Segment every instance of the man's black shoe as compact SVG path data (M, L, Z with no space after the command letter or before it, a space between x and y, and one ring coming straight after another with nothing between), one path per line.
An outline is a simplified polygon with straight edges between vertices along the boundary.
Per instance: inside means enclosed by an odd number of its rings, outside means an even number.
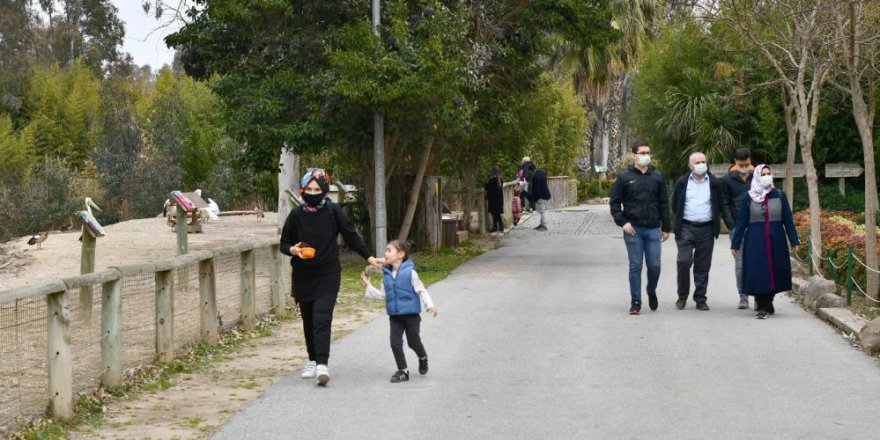
M676 302L676 306L678 310L684 310L686 306L687 300L686 298L679 298Z
M427 374L428 370L428 360L426 356L424 359L420 358L419 361L419 372L422 376L423 375Z
M639 301L632 301L631 303L631 307L629 313L631 315L640 315L641 306L641 302Z
M704 301L700 302L697 302L696 307L697 310L704 311L709 311L710 309L706 302Z
M649 302L649 306L651 311L656 311L658 307L658 299L656 293L648 293Z

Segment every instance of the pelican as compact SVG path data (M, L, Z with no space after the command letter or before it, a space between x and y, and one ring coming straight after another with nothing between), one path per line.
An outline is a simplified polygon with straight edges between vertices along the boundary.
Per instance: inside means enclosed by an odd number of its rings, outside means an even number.
M95 203L91 197L85 197L84 202L85 206L85 210L91 215L94 216L92 211L92 207L98 211L103 211Z
M32 246L32 245L36 244L38 250L42 248L42 243L48 238L49 232L45 231L38 234L34 235L29 239L27 243Z
M93 208L98 211L102 211L100 207L95 203L91 197L85 197L84 200L85 211L94 219L94 215L92 209ZM89 226L83 225L81 229L81 234L78 241L82 242L83 239L82 234L86 233L84 229Z

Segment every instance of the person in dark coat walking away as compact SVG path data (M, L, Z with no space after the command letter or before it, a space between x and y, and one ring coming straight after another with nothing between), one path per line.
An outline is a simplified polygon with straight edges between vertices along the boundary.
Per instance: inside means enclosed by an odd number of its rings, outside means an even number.
M631 300L630 315L639 315L641 310L641 288L643 261L647 264L648 281L647 292L651 309L656 310L658 303L656 290L660 274L661 262L661 242L668 239L670 228L669 204L666 183L661 173L651 166L651 148L645 140L638 140L631 146L635 165L618 175L615 181L610 199L610 210L615 223L622 228L629 261L629 281Z
M410 376L403 346L403 335L406 334L407 344L417 355L419 360L419 373L424 376L428 371L428 357L420 336L421 312L423 308L435 318L437 314L437 309L424 285L420 279L410 258L411 245L406 241L394 240L386 246L384 258L387 265L383 272L383 278L380 290L373 287L367 274L362 272L361 277L366 289L365 293L368 298L385 301L391 327L390 335L391 349L397 365L397 370L389 380L393 383L408 381Z
M747 199L744 199L739 209L731 249L733 256L742 251L743 265L742 275L744 292L755 297L757 305L757 318L762 319L775 313L773 302L776 293L787 291L792 289L792 280L789 243L793 252L797 252L800 244L793 220L792 212L785 193L774 187L771 169L765 165L758 165L755 169Z
M722 217L729 231L729 239L734 238L736 218L741 204L744 198L748 198L748 194L754 170L751 161L750 149L740 148L734 152L734 164L728 169L729 173L722 178L723 200ZM740 296L739 309L749 309L748 295L744 292L742 282L742 253L738 253L735 258L735 273L737 290Z
M708 281L715 241L720 233L720 225L722 198L722 189L720 181L709 172L706 156L700 152L695 152L689 156L689 171L677 180L674 186L672 208L675 219L673 228L678 252L677 263L678 299L675 306L680 310L685 309L690 290L691 270L692 266L695 289L693 295L697 310L708 311L707 298Z
M532 183L537 167L530 157L526 156L522 160L517 176L521 187L521 200L523 212L533 212L535 208L533 203L529 204L532 199L531 193L532 189Z
M535 173L530 185L531 191L530 195L532 204L538 212L540 216L540 221L539 226L534 229L539 231L547 231L546 212L548 202L551 198L551 195L547 181L546 173L544 170L538 169Z
M504 208L503 183L500 173L500 169L497 165L492 167L492 173L484 186L488 205L488 209L493 221L493 225L490 232L504 232L504 227L502 219L502 215Z
M291 256L292 274L292 294L300 309L309 360L303 368L302 378L316 378L318 385L325 385L331 379L328 367L333 313L341 282L341 267L337 237L341 234L347 246L359 254L373 266L381 267L383 260L373 257L354 225L339 205L332 202L328 197L330 178L322 169L308 168L301 181L301 193L304 203L292 210L285 221L280 240L280 252Z

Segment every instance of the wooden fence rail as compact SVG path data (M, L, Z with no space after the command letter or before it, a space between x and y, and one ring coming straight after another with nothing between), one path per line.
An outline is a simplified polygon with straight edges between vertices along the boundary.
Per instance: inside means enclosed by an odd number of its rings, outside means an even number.
M283 308L286 291L283 275L284 265L288 258L279 253L278 238L263 238L246 243L190 253L158 262L115 267L98 272L46 282L39 285L0 291L0 305L42 297L46 300L47 321L46 366L48 373L47 399L49 415L64 419L74 416L74 362L72 355L70 307L68 303L71 291L90 292L95 285L100 285L102 293L100 335L101 364L99 381L103 386L112 387L121 385L123 380L124 325L123 302L126 278L154 274L155 288L155 361L161 364L174 359L175 335L175 271L186 270L191 266L198 266L200 328L198 340L213 345L218 343L219 326L215 266L215 257L238 255L240 286L240 321L247 328L253 328L257 325L256 288L256 252L268 250L269 254L264 270L269 273L270 309L279 313Z

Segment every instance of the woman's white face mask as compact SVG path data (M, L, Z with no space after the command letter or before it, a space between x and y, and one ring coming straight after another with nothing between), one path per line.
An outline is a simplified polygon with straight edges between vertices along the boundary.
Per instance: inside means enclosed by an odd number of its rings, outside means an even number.
M760 182L763 187L767 187L773 184L773 176L771 175L764 175L760 176Z

